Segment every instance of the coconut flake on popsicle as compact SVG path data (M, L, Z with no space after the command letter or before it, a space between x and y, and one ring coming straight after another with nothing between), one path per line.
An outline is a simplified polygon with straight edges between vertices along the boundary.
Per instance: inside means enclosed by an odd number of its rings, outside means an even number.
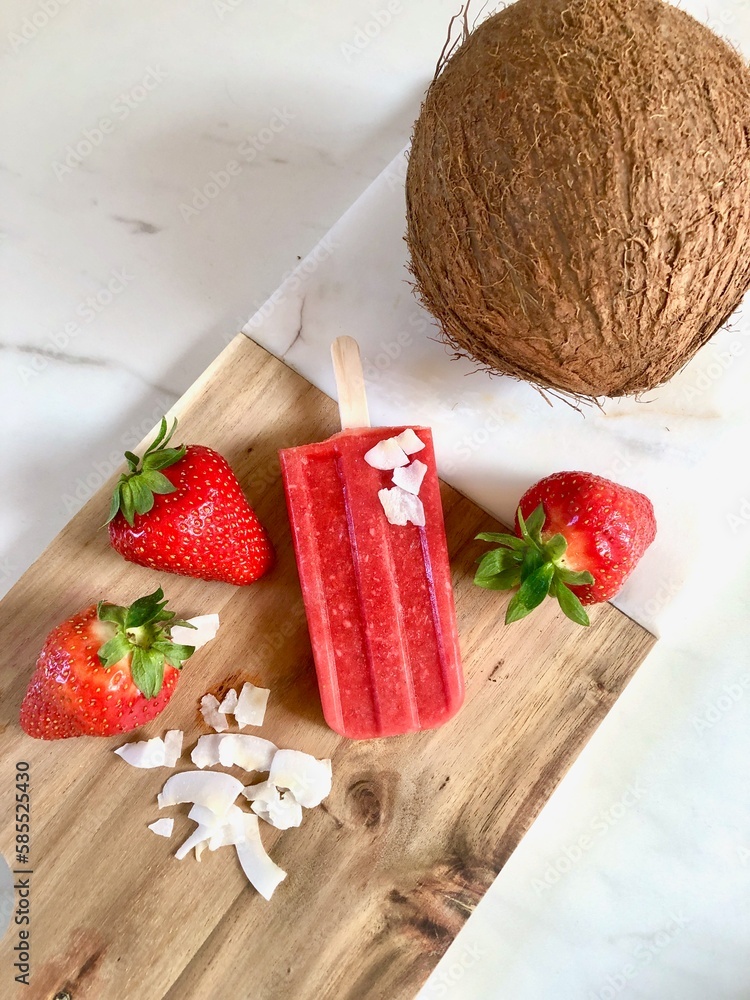
M396 525L403 526L410 522L418 526L424 526L426 522L423 504L419 497L397 486L391 488L378 491L378 496L389 523Z
M364 459L372 467L382 471L389 471L408 464L409 460L406 453L397 442L396 438L391 437L383 439L365 453Z
M408 466L395 469L392 478L395 485L412 494L418 495L419 491L428 468L425 464L418 460L414 460Z
M408 428L403 431L394 439L400 448L408 455L413 454L421 450L425 447L425 443L420 439L412 428Z

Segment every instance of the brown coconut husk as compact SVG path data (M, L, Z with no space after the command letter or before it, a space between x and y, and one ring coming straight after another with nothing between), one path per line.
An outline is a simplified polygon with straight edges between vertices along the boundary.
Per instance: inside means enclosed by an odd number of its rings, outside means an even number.
M466 35L430 86L415 127L407 177L407 240L418 294L458 353L473 357L490 370L529 380L538 386L586 398L639 394L672 377L732 314L750 283L750 70L736 51L688 15L661 0L519 0Z

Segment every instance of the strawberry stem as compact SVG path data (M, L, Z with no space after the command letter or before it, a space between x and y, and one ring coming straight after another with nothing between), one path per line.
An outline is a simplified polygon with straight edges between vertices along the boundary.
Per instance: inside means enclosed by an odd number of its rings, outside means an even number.
M571 570L562 563L568 543L562 534L555 534L545 542L541 534L547 517L541 502L525 520L519 506L517 513L520 536L503 533L481 533L475 537L479 540L498 543L498 548L490 550L480 559L474 582L477 586L493 590L503 590L519 588L508 605L505 622L509 624L526 616L548 596L557 598L564 615L581 626L591 625L588 615L570 586L594 584L594 578L590 572Z
M184 457L187 446L170 447L169 444L177 425L176 419L169 430L167 420L163 416L157 435L145 451L143 459L129 451L125 451L125 458L128 464L128 471L121 475L112 498L109 515L105 524L109 524L120 512L132 528L136 514L142 515L148 513L153 507L155 495L165 495L175 492L176 488L160 470L170 467Z
M99 620L111 622L115 627L115 633L98 650L99 659L105 669L109 669L129 655L132 680L145 697L154 698L162 688L165 662L180 670L184 661L193 654L195 647L172 642L170 629L176 625L194 628L189 622L175 619L175 614L167 610L162 589L158 588L154 593L138 599L129 606L119 606L104 602L98 602L97 613Z

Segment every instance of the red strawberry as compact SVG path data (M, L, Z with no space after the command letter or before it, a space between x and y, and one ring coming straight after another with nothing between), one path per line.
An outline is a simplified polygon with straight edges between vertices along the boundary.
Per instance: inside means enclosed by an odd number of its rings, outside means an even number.
M254 582L268 570L274 559L273 549L265 531L246 499L234 474L225 459L210 448L199 446L167 447L177 422L167 434L167 420L162 419L159 433L145 453L142 461L130 451L125 453L130 470L121 476L114 495L108 521L111 546L127 560L163 571L211 581L218 580L241 586Z
M132 730L151 720L163 710L172 695L183 663L194 651L194 647L172 643L169 628L186 622L174 620L174 613L165 610L162 589L138 600L128 608L102 602L87 608L58 625L47 637L21 707L20 724L26 733L35 738L51 740L84 735L107 736Z
M525 493L519 503L515 535L484 533L477 538L498 542L501 547L488 553L482 558L474 583L489 589L508 589L521 585L508 606L506 623L523 618L548 595L556 597L566 615L580 624L589 625L589 619L582 605L607 601L617 594L656 534L656 524L652 504L645 495L601 477L586 472L561 472L542 479Z

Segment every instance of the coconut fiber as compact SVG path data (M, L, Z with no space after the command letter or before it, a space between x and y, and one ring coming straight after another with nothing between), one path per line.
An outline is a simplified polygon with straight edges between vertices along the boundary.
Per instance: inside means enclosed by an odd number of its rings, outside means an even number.
M415 128L407 178L408 243L417 292L459 354L473 357L490 370L530 380L538 386L587 398L641 393L671 378L730 316L750 283L750 70L734 49L687 14L659 0L519 0L465 35L458 49L443 65L429 89Z

